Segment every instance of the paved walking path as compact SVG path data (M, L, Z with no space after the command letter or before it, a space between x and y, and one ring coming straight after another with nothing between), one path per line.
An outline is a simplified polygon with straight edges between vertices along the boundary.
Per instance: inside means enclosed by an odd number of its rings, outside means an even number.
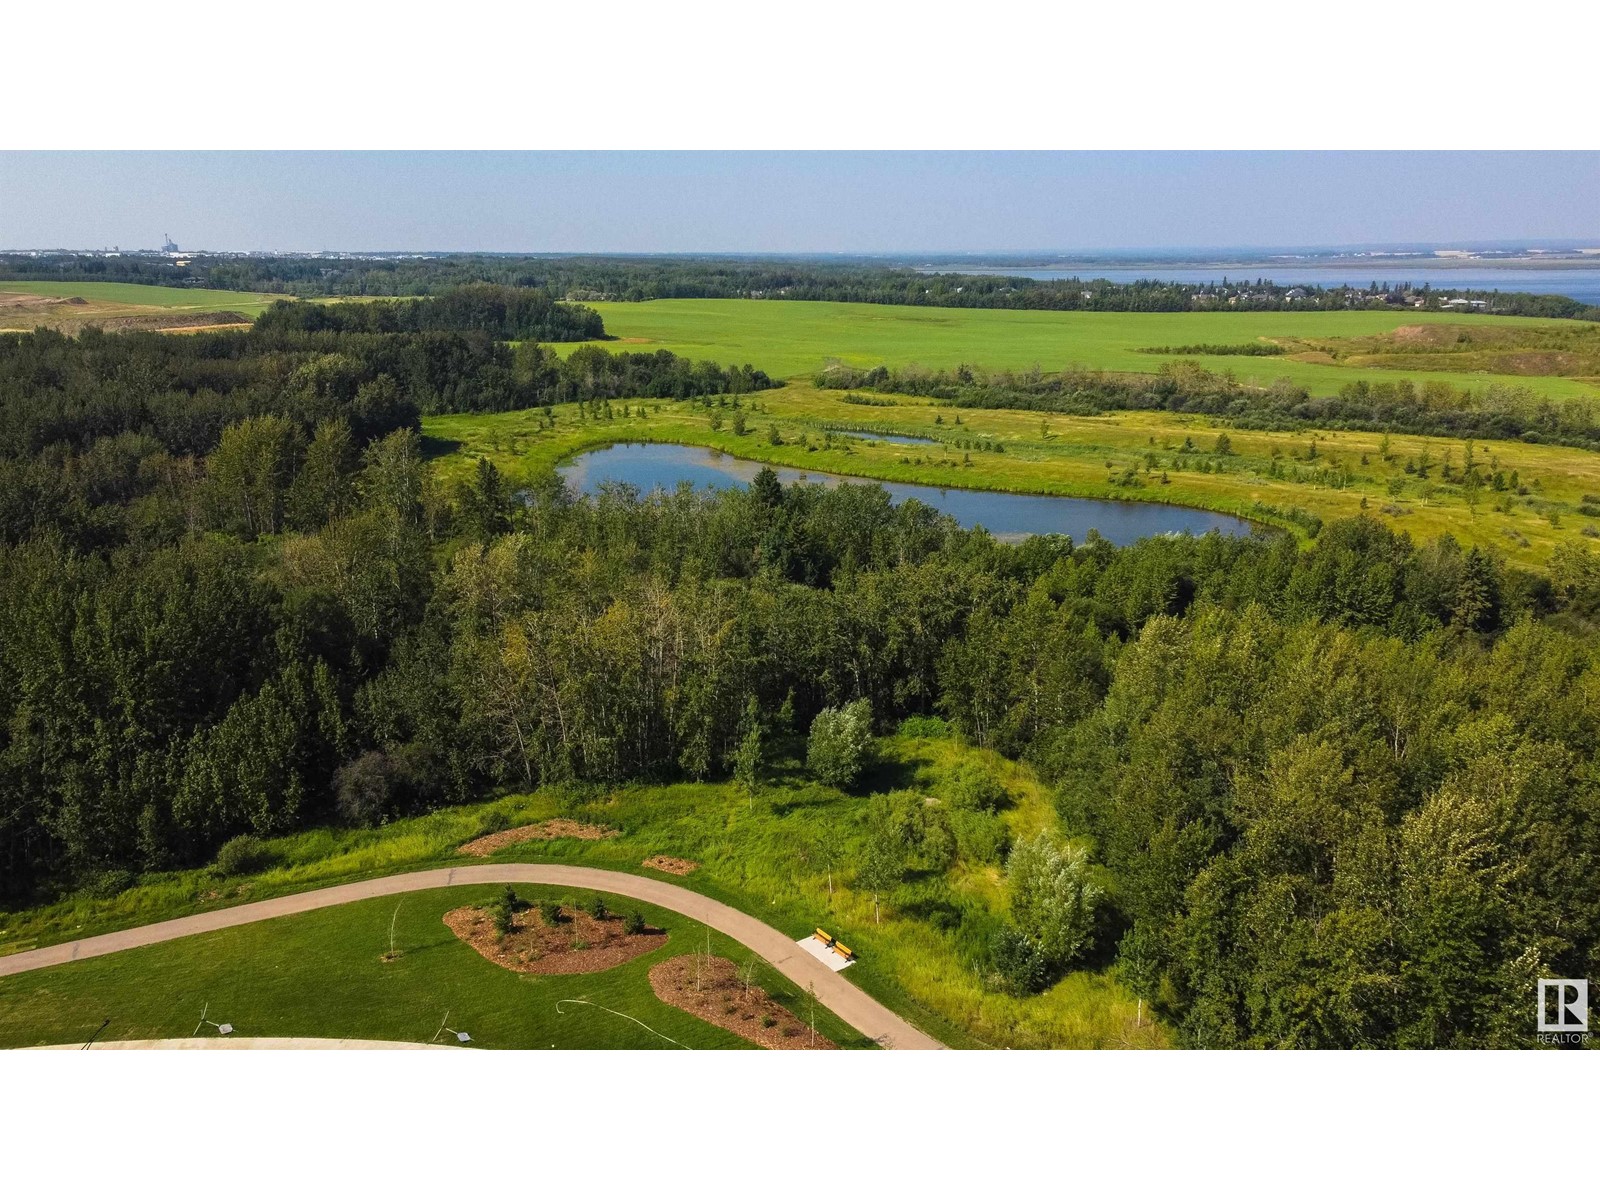
M398 874L226 908L0 957L0 977L198 934L377 897L462 885L516 883L582 888L628 897L688 916L742 943L803 989L814 988L818 1001L862 1034L893 1049L944 1049L943 1045L803 951L789 936L738 910L686 888L637 875L594 868L552 864L497 863Z

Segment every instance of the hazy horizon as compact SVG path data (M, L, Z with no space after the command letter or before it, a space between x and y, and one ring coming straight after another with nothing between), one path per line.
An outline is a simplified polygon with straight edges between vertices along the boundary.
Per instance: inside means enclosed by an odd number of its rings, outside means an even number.
M0 152L0 245L10 249L157 250L166 235L187 251L312 253L681 254L785 256L1108 255L1335 250L1558 243L1593 246L1600 237L1600 154L1588 152L647 152L278 152Z

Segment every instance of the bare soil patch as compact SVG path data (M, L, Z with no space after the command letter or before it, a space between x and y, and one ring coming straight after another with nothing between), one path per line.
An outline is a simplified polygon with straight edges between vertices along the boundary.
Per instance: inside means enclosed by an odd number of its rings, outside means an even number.
M678 876L685 876L698 869L699 863L690 860L663 855L656 855L643 860L643 866Z
M648 973L652 989L660 1000L767 1049L838 1049L834 1043L811 1029L757 986L746 987L738 978L738 968L725 958L683 955L655 964Z
M485 835L464 844L457 849L459 853L483 857L511 845L532 841L572 838L583 840L602 840L620 835L620 830L597 825L582 823L563 818L558 818Z
M488 908L467 906L444 914L443 920L453 933L490 961L516 972L543 975L567 975L599 972L631 960L663 945L669 936L665 931L648 926L641 933L627 934L623 917L612 913L600 920L586 912L563 909L561 919L553 926L546 925L540 913L532 908L515 914L511 931L501 936Z

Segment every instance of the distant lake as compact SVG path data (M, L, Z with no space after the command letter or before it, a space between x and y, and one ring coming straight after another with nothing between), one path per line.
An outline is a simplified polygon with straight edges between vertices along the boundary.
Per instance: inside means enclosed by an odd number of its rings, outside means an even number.
M956 519L965 528L981 526L1001 540L1018 540L1033 534L1068 534L1080 543L1092 528L1113 543L1126 544L1147 537L1174 533L1248 535L1253 531L1249 521L1203 510L1148 502L1124 502L1007 493L887 482L773 467L785 485L801 482L831 486L844 482L881 485L896 504L914 498ZM658 490L671 492L684 482L696 489L742 487L752 481L763 464L741 459L704 447L658 443L654 444L620 444L584 453L557 469L567 484L580 493L593 496L607 483L627 484L646 494Z
M1152 279L1178 283L1252 282L1260 278L1288 286L1361 287L1371 283L1429 285L1438 291L1473 290L1563 295L1589 304L1600 305L1600 266L1565 269L1442 267L1426 265L1421 261L1375 261L1363 266L1298 266L1288 263L1219 268L1172 268L1153 266L1141 269L1086 267L1059 269L1002 267L975 263L919 269L925 274L952 273L1007 275L1041 280L1102 278L1119 284Z

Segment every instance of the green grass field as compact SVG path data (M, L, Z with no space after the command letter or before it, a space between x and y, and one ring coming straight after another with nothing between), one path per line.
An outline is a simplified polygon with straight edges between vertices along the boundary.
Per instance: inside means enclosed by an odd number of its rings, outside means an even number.
M909 483L1182 504L1284 525L1271 513L1299 509L1325 520L1366 514L1423 540L1448 532L1467 545L1490 547L1515 564L1538 567L1562 541L1593 541L1600 519L1586 512L1600 493L1600 455L1569 448L1514 442L1474 442L1476 461L1519 477L1527 496L1484 490L1475 498L1439 478L1442 463L1464 464L1467 444L1451 439L1393 435L1386 442L1382 434L1346 431L1257 432L1233 429L1204 417L1162 412L1121 412L1092 417L939 407L904 396L892 408L845 404L840 393L795 383L746 399L749 432L734 435L724 407L722 430L711 430L711 408L686 404L632 405L627 418L582 420L576 405L559 406L553 430L538 411L434 416L423 421L438 472L447 480L468 479L478 457L488 457L513 482L523 482L582 450L622 441L667 441L711 446L744 458L810 470ZM924 448L828 436L827 430L851 428L931 437L941 445ZM978 439L1005 445L1004 454L964 450L956 443ZM1434 464L1427 480L1405 470L1425 457ZM1224 458L1210 452L1225 431L1233 447ZM775 423L785 444L771 445L766 429Z
M968 927L999 920L1005 909L998 868L958 865L940 876L911 876L874 919L871 897L851 887L868 799L806 785L795 761L776 763L766 786L753 802L735 785L711 783L624 787L563 808L551 793L508 797L491 804L453 808L373 830L315 830L271 842L277 865L255 877L223 881L205 869L154 877L110 900L78 899L0 918L0 954L203 910L358 878L460 861L455 848L476 835L491 810L517 825L561 814L622 829L621 837L600 841L529 842L500 851L494 860L568 862L647 874L642 860L660 853L701 863L690 876L660 878L711 895L799 938L821 923L858 952L850 980L952 1046L1069 1047L1150 1047L1168 1044L1164 1029L1139 1015L1136 998L1107 972L1076 970L1040 996L1018 999L988 989L975 968L984 947L951 919L966 911ZM96 1004L105 989L119 989L125 961L132 976L149 981L144 956L178 955L172 962L207 979L245 971L288 921L275 921L211 935L207 950L185 950L196 938L0 981L0 1042L63 1040L66 1029L42 1026L45 999L9 1020L3 1015L38 991L27 984L82 970ZM1016 837L1057 823L1048 795L1027 768L945 738L883 738L878 766L861 791L912 788L936 795L953 766L976 760L996 773L1015 799L1002 818ZM330 945L318 969L332 977L352 962L361 980L377 976L394 902L383 901L349 927L331 910L298 918ZM243 1032L326 1036L397 1037L393 1012L358 1027L316 1021L316 988L302 977L303 1000L274 1000L296 1023L239 1024ZM420 931L430 932L432 920L418 904ZM664 928L683 920L663 913Z
M1284 313L1065 313L768 300L662 300L645 303L596 303L616 349L667 349L693 358L753 365L777 377L809 375L834 358L852 365L951 367L964 363L993 369L1038 367L1049 372L1076 366L1120 372L1153 372L1164 357L1140 352L1147 347L1201 344L1235 345L1262 339L1366 338L1409 325L1455 324L1586 328L1583 323L1522 318L1407 312ZM1300 361L1287 356L1254 357L1200 356L1203 365L1264 386L1285 376L1319 394L1330 394L1354 378L1394 379L1398 373L1380 368ZM1531 387L1555 398L1600 396L1600 387L1574 379L1431 370L1413 377L1442 379L1461 387L1480 387L1492 382Z
M636 909L670 936L666 946L606 971L574 976L525 976L491 963L453 935L440 918L462 904L488 904L502 889L479 887L445 889L375 900L209 933L0 980L0 1046L82 1043L109 1017L102 1040L190 1037L203 1011L247 1037L318 1037L428 1042L448 1012L450 1028L467 1031L478 1048L673 1049L672 1041L693 1049L750 1048L744 1040L656 999L646 976L652 964L700 948L742 964L752 956L744 947L679 915L630 902L614 904L621 911ZM809 1028L810 1000L763 962L755 980ZM861 1049L870 1043L818 1006L817 1031L842 1046ZM581 904L588 894L522 885L517 894L532 903L546 897ZM392 918L399 958L385 963ZM556 1010L562 1000L588 1001Z
M98 308L171 312L191 311L195 312L236 311L252 317L256 315L284 296L213 289L185 288L119 283L13 281L0 279L0 293L60 298L80 297Z

